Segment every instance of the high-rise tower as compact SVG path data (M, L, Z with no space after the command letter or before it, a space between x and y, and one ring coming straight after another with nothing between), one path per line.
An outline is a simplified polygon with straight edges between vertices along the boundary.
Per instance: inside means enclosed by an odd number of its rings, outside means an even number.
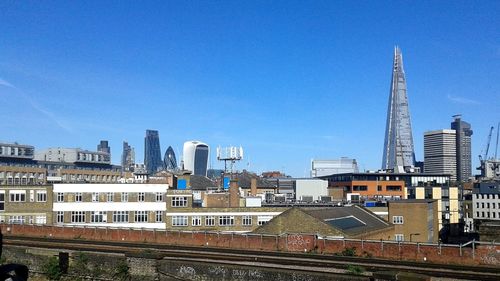
M383 158L382 169L392 169L399 170L404 167L414 166L415 162L414 148L412 134L411 124L408 101L405 75L403 67L403 63L401 50L396 46L394 52L393 66L391 86L388 107Z
M199 175L206 176L207 172L209 152L209 148L207 144L197 141L189 141L184 143L183 150L183 155L184 169L192 171L193 175Z
M457 158L456 135L456 131L448 129L441 130L429 131L424 133L424 173L450 174L450 181L456 181L457 175Z
M104 152L110 154L111 151L109 150L112 148L110 148L107 140L101 140L97 147L97 151L102 152Z
M471 144L471 137L473 133L472 129L470 124L461 120L461 115L454 115L454 120L451 124L451 129L456 130L456 146L457 158L456 162L457 166L457 180L461 182L467 181L472 175Z
M124 141L123 144L122 160L121 161L122 168L122 172L129 172L133 171L134 166L135 162L135 155L134 148L131 147L128 143L129 142Z
M146 130L145 143L144 162L146 169L149 174L153 174L159 170L162 166L161 153L159 137L158 131L154 130Z
M164 165L165 169L169 171L173 171L177 170L177 163L175 154L173 148L170 146L169 146L166 151L165 155L164 156Z

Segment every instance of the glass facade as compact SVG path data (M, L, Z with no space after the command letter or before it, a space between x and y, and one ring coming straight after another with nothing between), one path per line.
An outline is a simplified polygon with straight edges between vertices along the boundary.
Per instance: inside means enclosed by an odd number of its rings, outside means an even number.
M415 165L415 159L410 116L406 85L406 81L403 66L402 54L400 48L396 47L394 53L394 57L392 77L390 94L388 107L383 158L382 169L393 169L399 167L409 167Z
M160 147L159 135L158 131L154 130L147 130L146 132L145 143L144 162L146 169L149 174L153 174L162 168L161 152Z
M169 146L166 151L165 155L164 156L164 164L165 168L169 171L173 171L177 170L177 163L175 154L173 148L170 146Z

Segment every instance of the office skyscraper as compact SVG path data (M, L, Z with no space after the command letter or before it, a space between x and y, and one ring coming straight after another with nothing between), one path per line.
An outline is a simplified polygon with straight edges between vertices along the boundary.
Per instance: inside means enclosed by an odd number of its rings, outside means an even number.
M395 47L394 54L391 86L388 107L384 147L382 169L396 169L404 167L414 166L415 162L414 148L412 134L411 124L408 101L405 75L403 67L402 53L399 47Z
M158 131L154 130L146 130L145 142L144 149L144 162L146 169L149 174L153 174L159 170L162 166L160 143L159 139L159 135Z
M102 152L104 152L110 154L110 150L111 148L109 146L108 141L104 140L101 140L97 147L97 151Z
M165 169L169 171L173 171L177 170L177 163L175 154L173 148L170 146L169 146L166 151L165 155L164 156L164 165Z
M183 150L183 157L184 169L192 171L194 175L199 175L206 176L207 172L209 152L209 148L207 144L197 141L189 141L184 143Z
M472 176L471 143L471 137L473 133L470 124L461 120L461 115L455 115L454 120L451 124L451 129L456 131L457 166L457 180L461 182L467 181Z
M129 143L124 141L123 144L123 149L121 162L122 168L122 172L132 172L135 164L135 153L134 148L133 148L128 144Z
M456 130L445 129L443 130L430 131L424 133L424 172L428 173L451 174L450 181L456 181L457 177L457 160L456 137Z

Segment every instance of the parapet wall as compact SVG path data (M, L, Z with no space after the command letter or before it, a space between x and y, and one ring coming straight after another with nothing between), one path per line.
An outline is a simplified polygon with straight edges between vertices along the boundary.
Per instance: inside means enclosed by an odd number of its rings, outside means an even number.
M429 244L417 243L399 243L392 241L375 241L352 239L322 239L313 234L262 235L258 234L238 234L211 232L195 232L158 230L74 227L43 226L35 225L16 225L0 224L0 228L5 236L19 236L102 241L151 243L169 245L209 247L249 250L293 252L305 252L321 254L331 254L391 259L395 260L450 264L500 266L500 243L490 243L472 242L462 245Z

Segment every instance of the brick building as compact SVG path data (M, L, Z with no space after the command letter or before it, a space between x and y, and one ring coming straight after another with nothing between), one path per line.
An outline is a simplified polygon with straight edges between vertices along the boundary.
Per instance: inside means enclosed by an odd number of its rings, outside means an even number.
M422 242L437 243L439 238L439 231L438 208L439 204L437 200L421 199L414 199L410 200L388 201L389 218L389 222L394 225L394 240L399 241Z
M53 204L52 191L52 186L29 186L21 185L15 186L0 186L0 222L4 223L21 224L46 224L52 222L52 208Z
M294 207L277 216L266 224L256 229L253 233L279 235L287 233L293 233L316 234L322 237L327 236L341 238L354 238L391 240L394 235L394 226L374 214L360 206L345 206L343 207L317 208L302 208Z

